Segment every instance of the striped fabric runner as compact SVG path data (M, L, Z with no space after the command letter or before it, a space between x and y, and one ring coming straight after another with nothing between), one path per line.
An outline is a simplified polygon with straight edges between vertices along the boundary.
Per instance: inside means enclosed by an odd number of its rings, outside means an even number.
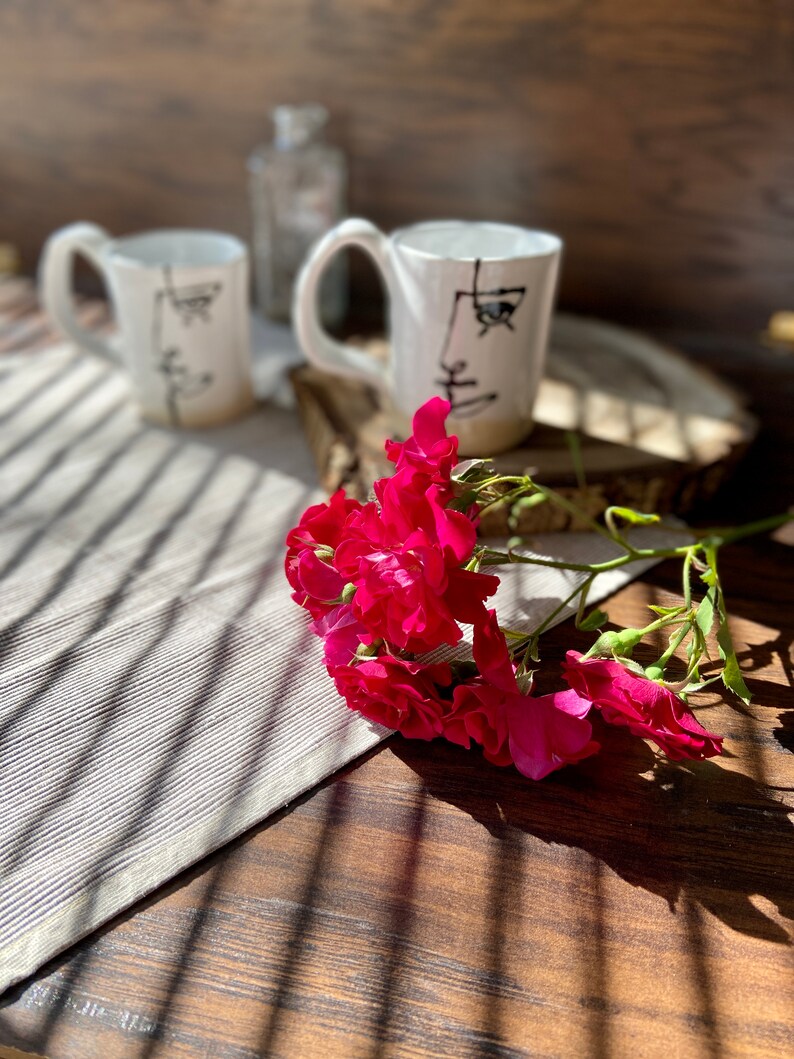
M348 711L326 680L302 613L291 601L283 574L283 538L315 495L308 454L291 415L271 409L238 426L214 433L211 447L138 422L122 375L65 347L49 352L0 359L0 888L0 988L6 987L152 889L291 800L382 738L385 733Z

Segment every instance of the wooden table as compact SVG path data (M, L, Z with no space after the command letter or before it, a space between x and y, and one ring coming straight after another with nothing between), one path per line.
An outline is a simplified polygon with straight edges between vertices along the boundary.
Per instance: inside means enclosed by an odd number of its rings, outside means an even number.
M755 667L750 708L703 694L703 723L727 736L723 759L675 766L615 729L607 752L537 784L450 745L413 743L397 737L141 903L0 1000L0 1055L34 1052L58 1059L106 1059L159 1056L209 1057L550 1056L785 1056L794 1050L794 826L794 695L791 688L794 618L793 533L779 532L775 540L751 541L724 550L723 570L740 658ZM740 516L768 514L792 498L790 465L792 366L759 349L699 339L690 344L748 384L765 429L758 452L739 476ZM677 569L665 563L622 591L605 607L617 624L638 624L647 605L677 599ZM545 638L545 658L551 665L584 639L568 623Z

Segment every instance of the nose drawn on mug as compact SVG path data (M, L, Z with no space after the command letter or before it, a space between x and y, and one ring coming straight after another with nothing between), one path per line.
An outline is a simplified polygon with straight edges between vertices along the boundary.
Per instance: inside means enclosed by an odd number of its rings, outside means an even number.
M479 340L500 325L515 331L512 317L525 297L526 287L498 288L483 291L477 287L482 260L478 258L474 264L472 290L455 290L451 313L439 360L442 377L436 380L450 404L451 415L461 418L469 418L477 415L499 398L499 393L494 391L468 396L463 395L481 386L480 381L469 373L469 362L462 358L452 358L451 351L454 337L461 331L461 340L455 343L465 345L467 325L473 322L481 327L476 336Z
M192 371L186 361L182 348L172 340L165 341L166 331L173 331L174 327L190 328L193 319L206 324L211 322L209 308L222 291L222 284L218 282L174 288L170 267L163 268L164 286L155 291L152 321L152 340L156 371L163 376L165 387L165 401L171 425L178 428L183 422L179 404L182 400L203 394L212 384L214 379L213 373Z

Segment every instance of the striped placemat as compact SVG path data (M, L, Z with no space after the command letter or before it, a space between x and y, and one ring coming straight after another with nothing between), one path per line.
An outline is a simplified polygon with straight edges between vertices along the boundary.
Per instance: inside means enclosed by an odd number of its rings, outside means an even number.
M0 988L9 985L186 866L260 820L381 739L385 733L349 712L325 681L302 615L290 599L282 571L284 535L315 494L303 439L291 414L268 408L237 427L215 432L209 445L139 423L128 397L125 379L115 370L64 347L48 352L0 359L0 883Z

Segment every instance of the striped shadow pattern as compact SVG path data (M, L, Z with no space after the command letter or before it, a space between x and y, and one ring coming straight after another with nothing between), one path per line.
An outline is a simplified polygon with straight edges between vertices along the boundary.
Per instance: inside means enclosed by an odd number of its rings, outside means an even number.
M323 673L319 644L308 634L306 616L292 603L283 573L283 539L306 506L317 499L311 459L295 416L266 406L238 425L190 436L149 426L138 419L123 374L64 345L40 353L4 356L0 405L0 990L8 987L182 870L242 833L390 734L347 710ZM502 620L532 629L569 594L576 574L517 566L505 571L497 602ZM610 543L592 535L562 534L538 542L542 553L584 562L608 558ZM601 576L590 595L593 602L621 586L648 564Z

